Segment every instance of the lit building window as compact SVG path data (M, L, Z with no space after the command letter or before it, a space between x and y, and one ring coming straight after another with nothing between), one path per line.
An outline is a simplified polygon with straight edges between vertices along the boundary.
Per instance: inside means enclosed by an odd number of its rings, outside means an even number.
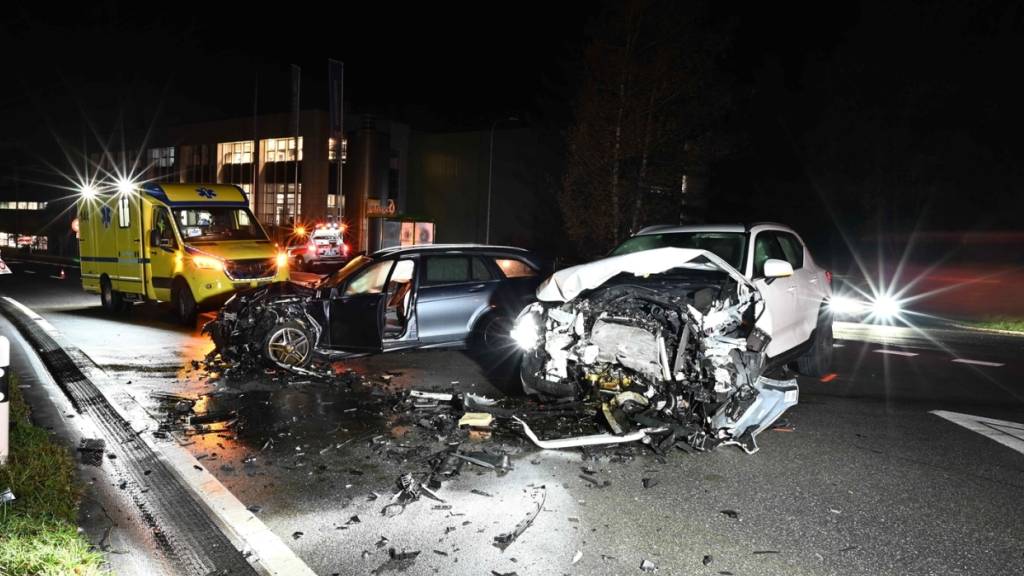
M175 147L163 147L161 148L152 148L148 150L149 158L149 162L150 166L164 168L173 167L175 163Z
M0 201L0 210L42 210L46 209L48 203L46 202L27 201L23 202L13 201Z
M264 162L275 162L296 161L296 138L275 138L261 141L262 150L264 150ZM303 161L303 137L300 136L297 140L297 160Z
M0 232L0 247L18 248L27 246L35 250L44 251L48 249L48 239L46 236L26 235L21 235L14 233Z
M259 218L262 222L276 226L292 224L293 219L297 220L302 215L302 183L298 184L298 196L295 195L295 183L265 183L262 192L263 201L260 210Z
M337 139L333 138L329 138L328 157L329 161L335 161L337 158ZM348 141L346 137L342 139L341 153L342 163L347 162L347 157Z
M253 160L254 141L237 141L237 142L218 143L218 156L221 160L221 165L244 164L251 164Z

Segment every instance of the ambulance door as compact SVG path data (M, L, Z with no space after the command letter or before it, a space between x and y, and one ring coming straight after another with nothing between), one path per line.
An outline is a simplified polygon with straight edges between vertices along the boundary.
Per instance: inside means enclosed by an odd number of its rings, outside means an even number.
M140 199L134 194L117 194L115 213L117 246L117 273L118 281L113 282L113 288L124 293L137 294L143 294L141 224L139 207Z
M97 254L96 237L97 233L93 226L94 218L92 203L84 200L79 202L78 212L79 228L78 236L82 284L84 289L91 292L99 292L99 286L97 264L94 258Z
M154 298L161 301L170 301L172 281L179 265L177 257L179 248L170 212L166 207L155 204L152 208L152 225L147 238L149 257L149 278L152 288L151 293Z

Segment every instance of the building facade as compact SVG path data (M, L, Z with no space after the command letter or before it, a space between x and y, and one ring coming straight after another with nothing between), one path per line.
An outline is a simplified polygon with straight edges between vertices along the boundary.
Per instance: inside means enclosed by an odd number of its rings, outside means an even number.
M300 113L298 135L292 114L274 114L170 127L164 137L141 152L144 159L141 179L160 182L210 182L236 184L247 193L253 213L273 234L300 224L312 224L342 216L348 227L350 243L356 251L366 248L367 219L379 207L392 205L399 211L404 210L407 194L407 167L409 154L409 129L406 125L371 115L350 114L346 118L346 132L340 143L329 135L328 113L320 110L307 110ZM339 173L342 181L340 197L338 183Z

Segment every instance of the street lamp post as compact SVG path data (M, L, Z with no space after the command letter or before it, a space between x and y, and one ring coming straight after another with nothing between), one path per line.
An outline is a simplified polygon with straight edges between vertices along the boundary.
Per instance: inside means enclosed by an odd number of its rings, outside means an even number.
M486 214L485 244L490 244L490 232L491 210L493 163L493 149L495 129L498 124L503 121L517 121L516 116L496 119L492 124L490 132L489 160L488 183Z

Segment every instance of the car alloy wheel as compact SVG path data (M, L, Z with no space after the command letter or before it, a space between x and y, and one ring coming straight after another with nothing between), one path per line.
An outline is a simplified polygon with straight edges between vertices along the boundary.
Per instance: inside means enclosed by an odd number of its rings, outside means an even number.
M305 364L311 352L310 340L305 332L293 326L282 326L275 329L268 339L266 348L269 359L276 363L288 366L301 366Z

